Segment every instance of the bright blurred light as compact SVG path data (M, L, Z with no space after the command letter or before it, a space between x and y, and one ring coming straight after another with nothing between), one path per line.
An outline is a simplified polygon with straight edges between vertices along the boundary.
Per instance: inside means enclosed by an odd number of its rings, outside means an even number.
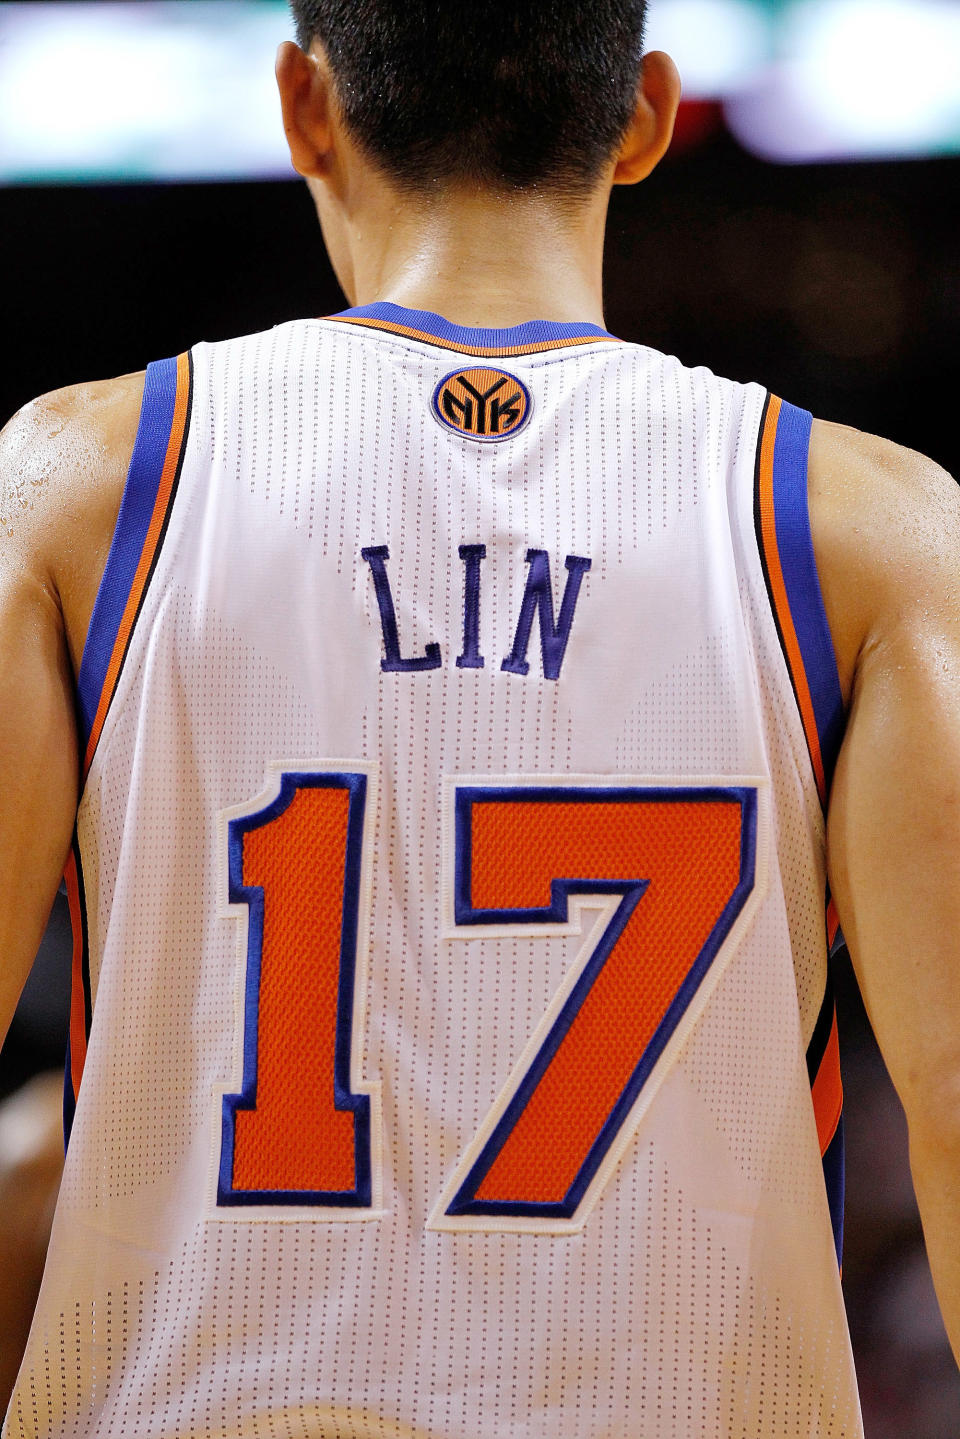
M666 50L676 61L682 75L684 94L688 99L720 99L753 77L771 56L775 31L773 15L755 0L653 0L646 38L647 49Z
M947 0L799 0L785 12L779 61L758 78L747 93L731 99L726 110L731 129L747 147L767 157L785 161L915 155L960 148L960 6Z
M292 173L283 137L272 63L278 42L291 35L288 7L251 0L139 0L101 3L17 3L0 5L0 177L9 179L92 178L201 178Z
M103 3L4 3L0 0L0 183L106 179L171 179L291 176L273 77L274 49L293 30L285 0L107 0ZM687 100L722 101L730 128L747 148L768 158L789 161L960 152L960 0L651 0L648 45L668 50L679 64Z
M934 0L846 0L826 11L809 2L797 8L787 35L787 49L798 56L793 75L807 94L817 95L817 108L849 136L866 145L936 141L945 124L960 123L960 12Z

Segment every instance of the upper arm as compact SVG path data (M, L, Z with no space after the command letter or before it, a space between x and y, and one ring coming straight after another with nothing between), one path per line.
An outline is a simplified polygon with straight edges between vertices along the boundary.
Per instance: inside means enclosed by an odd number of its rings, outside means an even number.
M0 1041L4 1037L40 940L60 880L73 831L80 782L74 682L87 625L113 531L136 425L143 376L62 391L25 407L0 434Z
M812 441L810 498L814 543L843 686L849 698L848 724L831 791L828 818L828 867L831 886L870 1018L893 1080L913 1124L941 1123L945 1094L960 1094L960 701L960 490L940 468L908 450L834 426L816 425Z

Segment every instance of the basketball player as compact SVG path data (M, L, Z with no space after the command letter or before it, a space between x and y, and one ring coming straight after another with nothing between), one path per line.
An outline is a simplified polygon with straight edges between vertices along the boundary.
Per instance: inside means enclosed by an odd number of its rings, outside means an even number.
M9 1019L64 868L77 933L67 1092L68 1156L40 1300L4 1433L13 1436L489 1436L852 1439L862 1432L840 1287L841 1093L826 948L840 920L909 1122L916 1185L944 1318L960 1348L960 498L937 466L891 444L818 421L757 385L728 382L605 332L600 251L610 185L643 180L668 148L680 87L669 58L641 54L642 0L458 8L319 0L295 5L302 47L283 45L277 65L286 132L351 308L43 398L10 422L2 447L2 1018Z

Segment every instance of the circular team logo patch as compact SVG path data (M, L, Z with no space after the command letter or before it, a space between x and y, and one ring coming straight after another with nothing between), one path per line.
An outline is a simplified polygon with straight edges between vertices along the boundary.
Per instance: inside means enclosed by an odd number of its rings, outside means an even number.
M452 372L442 379L434 392L432 404L436 416L446 427L471 438L486 441L502 440L514 435L529 421L532 405L529 391L515 376L503 370L484 367L471 367Z

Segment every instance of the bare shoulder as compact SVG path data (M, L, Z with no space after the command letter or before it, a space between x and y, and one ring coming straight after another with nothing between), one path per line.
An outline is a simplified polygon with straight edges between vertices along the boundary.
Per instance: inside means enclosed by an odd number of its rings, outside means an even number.
M141 372L108 380L76 385L45 394L24 406L0 432L0 496L4 529L30 547L63 517L65 522L74 521L81 512L96 511L111 500L111 487L119 483L121 493L137 428L145 374Z
M815 421L811 438L809 488L811 527L824 600L833 635L845 698L850 694L860 658L864 651L895 638L909 639L911 631L960 619L960 489L948 473L927 457L882 438L829 422Z
M76 666L115 525L137 429L144 382L143 371L107 380L77 385L46 394L23 407L0 432L0 565L7 571L27 572L54 595L62 610L73 660Z

